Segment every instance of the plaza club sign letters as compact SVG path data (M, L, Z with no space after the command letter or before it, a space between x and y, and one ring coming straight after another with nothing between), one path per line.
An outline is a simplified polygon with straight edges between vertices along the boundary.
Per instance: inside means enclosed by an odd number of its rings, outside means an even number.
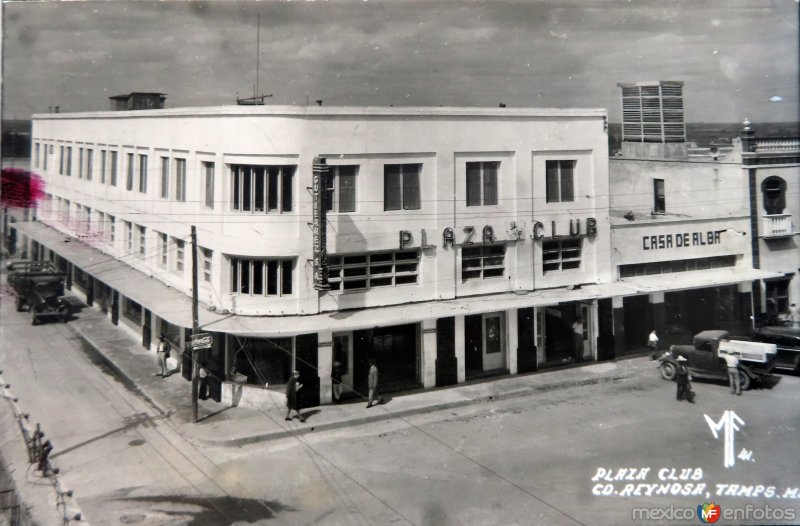
M530 237L535 240L585 236L594 237L597 232L597 219L589 217L582 225L581 219L569 220L568 225L561 225L561 228L567 227L561 235L557 221L550 221L549 228L545 223L538 221L532 221ZM497 239L494 229L490 224L480 228L470 225L463 227L463 238L458 242L455 229L447 226L442 232L442 239L443 247L453 247L458 244L466 246L478 243L487 244L494 243ZM519 221L507 221L506 240L520 240L524 238L524 224ZM414 237L412 232L407 230L399 230L399 246L401 250L414 245ZM420 234L422 248L428 248L427 239L427 233L424 228Z

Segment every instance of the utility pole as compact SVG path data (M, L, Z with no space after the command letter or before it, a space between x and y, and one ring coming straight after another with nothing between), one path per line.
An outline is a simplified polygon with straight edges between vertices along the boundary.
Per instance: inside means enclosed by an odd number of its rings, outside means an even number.
M192 279L192 336L198 335L198 271L197 267L198 263L196 226L192 224L191 229L191 235ZM197 424L198 418L198 378L199 372L198 351L195 346L193 337L191 345L192 373L191 389L192 403L192 422Z

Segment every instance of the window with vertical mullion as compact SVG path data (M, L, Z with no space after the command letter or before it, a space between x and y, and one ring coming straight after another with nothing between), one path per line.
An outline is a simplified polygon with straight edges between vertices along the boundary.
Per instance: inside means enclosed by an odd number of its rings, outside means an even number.
M169 161L169 157L163 156L160 159L161 164L160 193L161 198L169 199L169 180L170 176Z
M91 182L93 175L93 155L94 149L86 149L86 179Z
M126 156L127 161L126 172L126 190L132 191L134 186L135 162L135 157L133 153L127 153Z
M560 201L559 191L558 170L558 161L547 160L546 163L546 202L548 203Z
M100 183L105 185L106 181L107 161L107 150L101 150L101 156L100 179Z
M210 209L214 209L214 170L215 166L213 162L203 162L205 178L205 206Z
M186 159L180 158L175 160L176 171L175 192L175 198L177 201L184 202L186 201Z
M384 211L399 210L402 208L402 202L401 165L393 164L384 166Z
M144 154L139 154L139 193L147 193L148 174L147 165L148 156Z
M497 175L499 162L482 162L483 180L483 205L498 205L498 192Z
M118 166L118 151L110 151L110 186L117 186Z
M561 191L560 202L574 202L574 169L575 161L571 160L559 161Z
M481 174L480 163L474 162L468 162L466 165L466 188L467 194L466 198L467 202L467 206L479 206L482 204L481 195Z
M404 210L416 210L420 209L419 172L419 165L401 165L402 172L403 192L402 198Z

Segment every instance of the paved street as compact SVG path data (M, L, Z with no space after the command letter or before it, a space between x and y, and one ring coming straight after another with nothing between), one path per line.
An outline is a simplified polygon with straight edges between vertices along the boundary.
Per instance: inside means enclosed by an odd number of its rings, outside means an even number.
M631 379L541 393L234 447L193 445L181 436L187 424L174 415L163 415L91 360L67 325L53 323L32 327L26 313L16 313L9 301L3 301L0 361L4 376L33 422L40 422L56 448L53 459L91 524L176 524L219 525L236 523L473 525L478 524L632 524L632 508L696 507L708 500L725 507L753 505L798 509L800 482L788 474L800 473L800 457L795 453L800 422L800 377L777 375L775 384L732 398L724 385L696 382L697 405L674 401L674 384L661 380L654 365ZM734 467L723 468L724 437L715 440L703 414L718 422L726 410L732 410L744 421L734 438L734 452L751 451L751 460L736 459ZM757 497L718 495L717 491L761 495ZM746 488L719 488L720 484L740 484ZM655 523L677 523L662 516ZM770 523L762 519L735 523ZM392 410L390 404L374 410Z

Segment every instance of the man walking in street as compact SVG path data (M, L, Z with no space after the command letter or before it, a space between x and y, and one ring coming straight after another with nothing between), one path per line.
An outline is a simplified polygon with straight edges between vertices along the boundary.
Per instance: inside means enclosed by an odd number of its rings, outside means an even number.
M369 392L368 397L367 408L369 408L376 403L380 403L380 398L376 402L376 397L378 397L379 379L379 372L374 359L369 359L370 367L368 375L368 386Z
M157 348L157 354L158 364L160 368L160 372L155 374L157 376L166 377L168 372L167 367L167 360L171 346L165 339L165 338L162 334L159 338L159 342Z
M648 342L647 344L651 351L650 359L653 360L657 359L659 339L654 328L650 334L648 338Z
M685 397L689 403L694 403L694 393L691 389L690 379L691 379L686 363L688 361L684 356L680 356L676 359L677 363L676 378L677 390L676 397L677 401L682 401Z
M741 395L741 387L740 372L738 368L739 361L735 355L725 352L727 353L720 353L725 361L727 366L728 376L730 384L730 393L732 394Z

